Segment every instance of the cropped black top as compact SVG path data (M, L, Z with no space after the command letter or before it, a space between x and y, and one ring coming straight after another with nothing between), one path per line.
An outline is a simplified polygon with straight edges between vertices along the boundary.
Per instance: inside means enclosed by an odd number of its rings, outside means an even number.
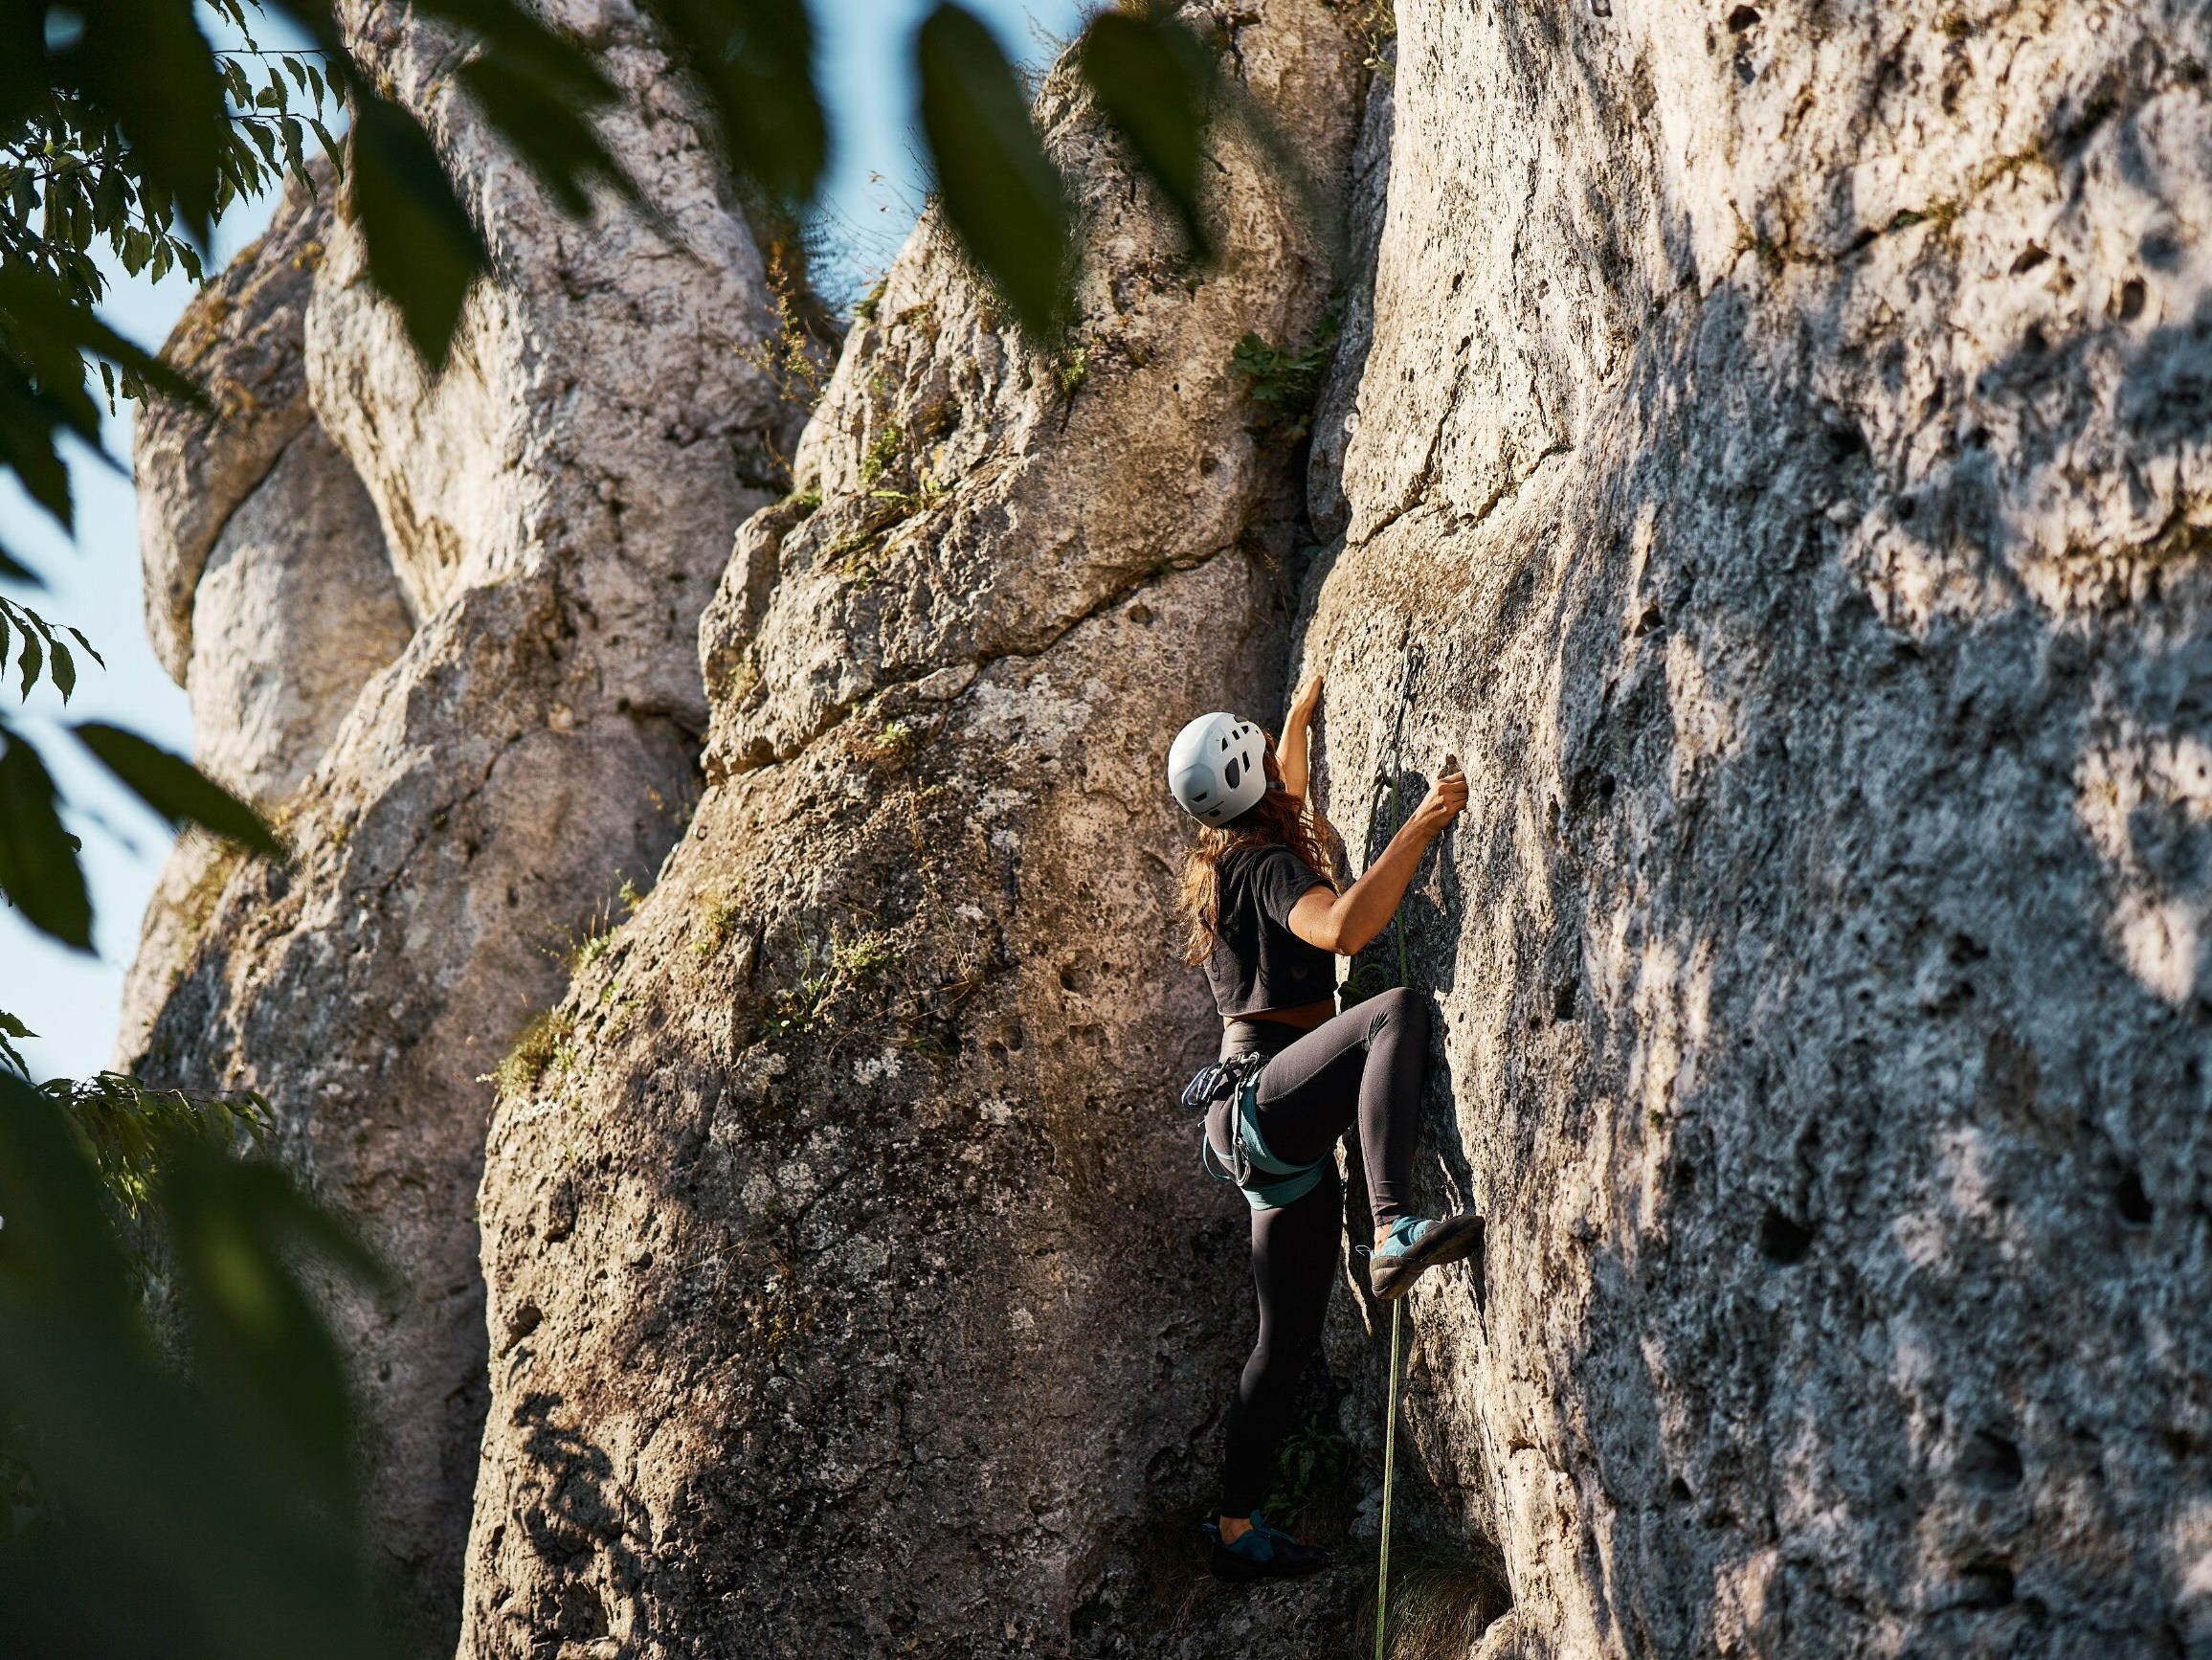
M1224 1018L1298 1007L1330 997L1334 989L1334 955L1298 937L1288 927L1289 912L1308 890L1329 885L1285 845L1233 850L1218 861L1219 909L1214 946L1204 964L1218 1011Z

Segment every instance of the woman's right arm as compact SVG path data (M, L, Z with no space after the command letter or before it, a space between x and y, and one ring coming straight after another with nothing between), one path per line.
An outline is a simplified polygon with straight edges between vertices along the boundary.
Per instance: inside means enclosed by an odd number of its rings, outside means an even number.
M1360 878L1340 894L1321 886L1310 890L1292 908L1287 921L1292 931L1311 945L1343 955L1354 954L1385 928L1416 873L1425 849L1464 807L1469 790L1463 774L1454 770L1441 774L1383 852Z

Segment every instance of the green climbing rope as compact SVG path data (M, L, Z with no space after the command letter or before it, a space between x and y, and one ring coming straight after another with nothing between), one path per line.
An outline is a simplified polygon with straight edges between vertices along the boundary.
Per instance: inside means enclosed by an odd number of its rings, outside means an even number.
M1388 1589L1395 1473L1395 1448L1397 1419L1404 1298L1393 1300L1390 1372L1388 1381L1384 1485L1382 1498L1374 1654L1375 1660L1388 1660ZM1394 834L1404 825L1401 792L1403 699L1398 713L1401 729L1394 734L1391 764L1387 775ZM1410 986L1410 957L1403 920L1402 893L1392 921L1396 947L1399 988ZM1457 770L1457 757L1446 755L1441 772ZM1413 660L1409 654L1408 676L1413 672Z
M1382 1502L1376 1614L1375 1660L1388 1660L1388 1587L1395 1469L1395 1441L1398 1414L1397 1394L1400 1360L1403 1298L1393 1301L1390 1368L1387 1389L1385 1472ZM1402 894L1392 918L1398 960L1399 987L1410 985L1410 962L1402 917L1403 900ZM1394 767L1390 783L1392 818L1396 828L1403 828L1399 775L1400 769Z
M1391 1357L1388 1389L1388 1416L1386 1425L1386 1456L1381 1522L1376 1618L1375 1660L1387 1660L1388 1597L1396 1428L1398 1415L1397 1393L1400 1365L1401 1321L1403 1298L1393 1301Z

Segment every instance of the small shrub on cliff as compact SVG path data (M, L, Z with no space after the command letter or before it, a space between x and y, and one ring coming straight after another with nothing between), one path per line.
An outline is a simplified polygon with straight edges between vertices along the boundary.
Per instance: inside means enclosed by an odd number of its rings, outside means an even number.
M713 955L728 938L739 915L737 905L723 891L715 889L705 894L692 932L691 947L694 954L703 958Z
M536 1088L547 1071L558 1066L565 1071L573 1060L574 1015L563 1006L541 1012L525 1023L509 1052L493 1072L480 1077L479 1081L495 1083L503 1094L525 1092Z
M1326 1420L1315 1420L1294 1430L1282 1444L1264 1508L1269 1519L1296 1536L1332 1544L1345 1537L1360 1497L1352 1446L1347 1437Z
M863 486L872 486L888 472L897 467L904 457L907 443L907 436L904 427L895 420L887 420L868 444L862 458L861 480Z
M1306 438L1324 377L1334 351L1338 330L1338 316L1333 308L1326 314L1302 348L1272 346L1256 333L1245 333L1236 348L1229 367L1245 381L1244 393L1256 415L1249 429L1264 442L1287 447Z
M877 932L868 932L834 945L832 954L833 973L838 980L846 984L856 984L876 975L890 964L893 955L889 936Z

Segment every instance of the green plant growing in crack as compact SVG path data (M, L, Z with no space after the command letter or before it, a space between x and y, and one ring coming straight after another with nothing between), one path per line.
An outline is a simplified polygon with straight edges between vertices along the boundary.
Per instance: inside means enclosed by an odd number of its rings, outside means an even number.
M633 913L643 898L626 878L616 900L604 900L587 917L580 930L561 931L559 948L554 953L572 976L603 960L614 947L614 935L628 914ZM614 914L618 904L623 915Z
M1287 446L1300 442L1309 434L1312 415L1339 333L1337 307L1332 303L1301 348L1274 346L1253 331L1240 338L1232 355L1230 369L1244 381L1244 395L1256 417L1248 428L1266 444Z
M520 1094L536 1088L549 1070L569 1071L575 1060L575 1016L562 1005L540 1012L525 1024L506 1056L491 1073L480 1075L477 1081L493 1083L503 1094Z
M704 895L691 933L691 950L695 955L704 958L715 954L728 939L739 915L738 908L733 900L720 888L712 888Z
M905 719L894 719L885 723L872 739L865 740L867 748L875 759L896 766L907 761L925 741L924 734Z
M1351 1440L1326 1419L1314 1419L1287 1435L1279 1449L1264 1514L1296 1536L1329 1542L1346 1537L1359 1499L1354 1452Z
M894 954L889 935L870 931L845 940L833 933L826 949L811 939L802 944L797 978L778 988L771 1000L772 1012L762 1027L765 1038L781 1038L806 1033L838 992L859 988L891 964Z
M892 489L876 489L869 492L871 499L887 505L895 518L903 519L934 505L949 496L950 488L941 481L926 466L917 469L917 488L910 491Z
M863 487L872 487L886 474L899 466L907 451L908 438L905 427L897 420L886 420L867 445L862 456L860 475Z
M1354 35L1362 48L1362 67L1373 73L1390 76L1393 66L1383 55L1386 48L1396 37L1397 30L1394 0L1353 0L1347 12Z
M844 942L832 945L832 967L835 977L846 984L856 984L878 974L893 960L891 941L886 933L870 931Z

